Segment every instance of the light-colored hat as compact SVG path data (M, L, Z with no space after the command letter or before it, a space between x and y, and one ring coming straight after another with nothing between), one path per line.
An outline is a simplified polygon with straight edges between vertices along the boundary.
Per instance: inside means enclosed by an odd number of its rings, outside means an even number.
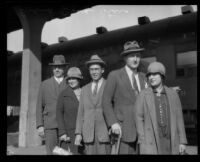
M124 56L130 53L144 51L144 48L140 48L140 47L137 41L129 41L125 43L124 46L124 50L121 54L121 56Z
M62 55L54 55L53 59L53 63L49 63L49 65L53 66L58 65L65 65L70 64L65 62L65 57Z
M150 63L148 67L147 74L145 75L149 76L149 74L154 73L159 73L164 76L165 76L166 71L164 65L162 63L158 62L153 62L151 63Z
M77 67L70 67L68 70L66 79L73 78L83 79L82 73L81 72L79 68Z
M91 64L99 64L103 66L103 67L107 64L96 54L95 54L91 56L90 60L85 63L88 68Z

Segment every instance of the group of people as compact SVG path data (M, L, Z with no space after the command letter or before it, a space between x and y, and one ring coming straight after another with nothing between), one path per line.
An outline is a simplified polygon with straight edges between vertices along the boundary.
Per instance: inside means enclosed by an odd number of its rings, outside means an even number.
M106 80L102 77L106 67L106 62L100 58L97 54L92 55L89 61L85 62L91 78L91 82L81 88L80 83L83 78L81 71L78 67L72 67L68 69L67 76L64 78L65 69L67 64L63 55L55 55L53 58L53 63L50 63L53 69L53 77L42 82L39 91L36 113L36 122L38 134L45 139L46 150L48 155L52 155L52 151L59 141L64 141L61 146L65 148L69 146L74 155L95 155L102 154L107 155L111 154L113 144L111 141L112 137L120 139L118 150L118 154L180 154L185 152L187 142L180 99L176 91L171 88L167 87L164 83L166 76L166 70L163 64L159 62L152 62L148 67L147 74L141 73L138 69L143 52L146 49L140 47L137 41L129 41L124 44L124 49L121 54L121 56L125 62L125 66L121 68L110 72Z

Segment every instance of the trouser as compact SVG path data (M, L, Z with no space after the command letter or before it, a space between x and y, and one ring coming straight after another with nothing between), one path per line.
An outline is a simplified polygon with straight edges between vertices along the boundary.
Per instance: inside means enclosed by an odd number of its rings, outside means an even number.
M45 139L46 151L47 155L52 155L52 152L55 146L57 145L58 141L58 129L56 128L54 129L45 129Z
M133 142L127 142L121 141L120 144L119 150L119 154L134 154L134 155L138 154L138 150L139 152L138 147L137 141Z
M109 142L103 143L96 140L94 141L96 142L90 143L86 143L85 146L86 151L86 155L101 155L101 154L103 155L110 154L111 150L111 147Z

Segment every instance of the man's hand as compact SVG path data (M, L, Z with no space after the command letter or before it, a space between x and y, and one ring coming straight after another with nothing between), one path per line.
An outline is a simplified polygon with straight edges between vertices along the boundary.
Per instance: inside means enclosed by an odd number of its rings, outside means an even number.
M81 142L82 140L82 136L79 134L77 134L75 138L75 145L77 145L82 146Z
M114 123L111 127L112 133L120 135L121 133L122 135L121 127L118 123Z
M180 154L183 154L186 150L186 146L184 144L180 144L179 146L179 150Z
M36 130L38 131L38 135L43 138L44 138L44 128L45 127L41 126Z
M69 137L65 134L63 134L63 135L59 137L60 141L70 141L70 137Z

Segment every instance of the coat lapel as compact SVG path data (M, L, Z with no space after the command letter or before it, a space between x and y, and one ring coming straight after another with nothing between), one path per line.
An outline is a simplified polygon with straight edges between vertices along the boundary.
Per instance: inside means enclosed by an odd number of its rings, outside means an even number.
M59 89L56 89L56 85L57 83L55 79L53 78L55 77L52 77L50 82L53 94L54 97L57 98L59 94ZM64 78L63 80L60 84L61 87L60 88L61 91L65 89L66 87L66 83Z
M97 95L97 100L95 104L96 106L99 102L100 100L101 102L101 98L103 93L104 87L106 82L104 78L103 77L103 81L101 85L101 86Z
M172 109L173 105L172 105L174 98L173 100L173 95L170 90L170 89L165 86L164 85L167 96L169 105L170 115L170 120L171 134L171 142L175 141L174 140L175 136L175 131L176 133L175 129L176 117L175 116L176 112L175 114L173 107ZM173 142L172 144L173 147Z
M92 84L91 82L89 85L88 91L90 92L88 92L89 96L90 99L92 104L95 106L99 103L99 101L101 98L105 84L105 79L103 79L103 81L99 90L95 99L93 96L92 91L91 89L93 88L91 88Z
M147 109L149 110L150 116L152 123L155 137L157 145L158 150L159 148L158 149L159 145L159 140L158 127L157 123L156 112L155 103L154 96L153 92L151 88L150 87L148 91L146 91L146 95Z
M93 98L92 94L93 96L92 91L92 82L90 82L87 87L87 94L89 99L93 105L95 104L92 98Z
M51 92L51 94L54 98L55 97L56 100L57 98L57 93L55 85L56 84L55 81L54 77L51 77L49 83L49 88Z
M140 73L142 72L139 72L138 76L139 78L140 86L141 90L145 89L145 82L146 84L144 76Z
M133 98L132 100L133 96L136 96L135 91L135 89L134 91L131 85L131 82L130 81L127 73L124 67L123 69L122 67L120 75L121 77L121 79L124 84L124 85L129 93L130 95L131 101L134 102Z
M68 86L67 88L67 84L66 87L68 90L67 92L66 90L63 96L69 96L74 100L77 105L79 104L79 102L72 88ZM70 90L70 94L69 92Z
M67 85L66 84L66 80L64 78L63 81L59 84L61 84L60 87L61 85L60 89L61 87L61 91L65 89Z

